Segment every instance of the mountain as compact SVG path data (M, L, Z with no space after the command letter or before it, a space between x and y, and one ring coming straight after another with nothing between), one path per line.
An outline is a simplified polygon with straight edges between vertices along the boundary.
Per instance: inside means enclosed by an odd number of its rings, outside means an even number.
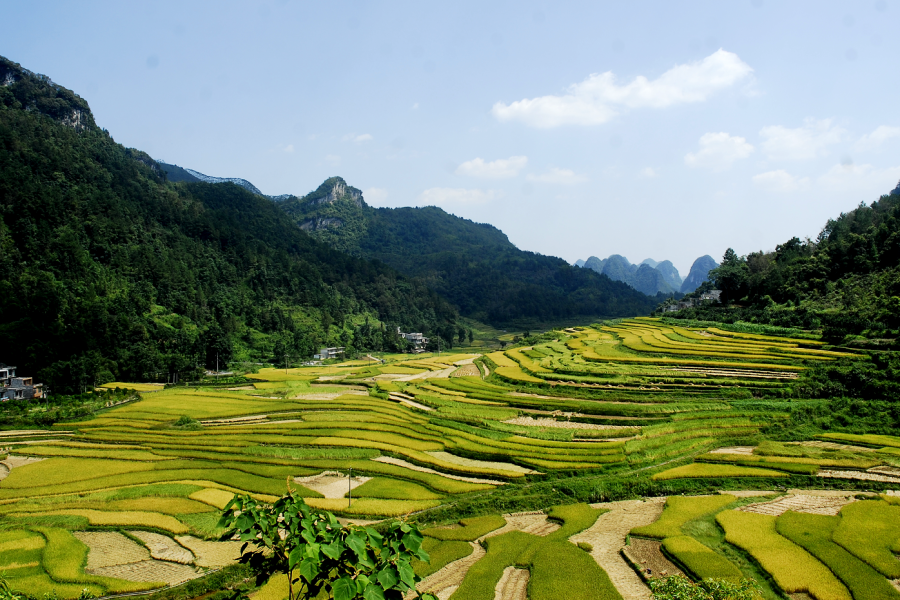
M454 216L437 207L409 208L374 208L367 205L360 190L349 185L341 177L332 177L303 198L293 198L278 204L302 229L336 249L358 256L380 261L409 276L421 278L435 291L452 302L463 315L499 326L531 321L545 321L578 317L610 317L643 314L658 301L589 270L571 266L561 259L520 250L497 228Z
M0 274L0 360L62 392L106 381L162 379L174 372L189 373L221 361L292 361L311 356L321 345L346 346L350 355L358 350L400 348L405 343L396 336L396 327L443 337L446 342L459 335L456 310L419 280L406 278L388 266L343 254L305 234L275 203L232 183L168 182L160 165L145 153L119 145L95 123L86 100L0 56Z
M654 296L658 294L671 294L677 291L681 285L681 279L677 270L669 260L658 262L649 258L638 264L633 264L626 258L620 255L615 254L602 260L592 256L585 261L580 261L583 267L607 276L615 281L621 281L633 288L645 294Z
M691 268L688 276L684 280L680 289L681 293L689 293L695 290L708 279L708 275L709 271L719 266L711 256L705 255L695 260Z
M665 282L674 290L680 290L682 283L682 279L679 272L669 260L665 260L654 265L654 268L661 273Z
M173 182L203 182L216 184L217 183L232 183L241 187L255 194L266 197L275 201L282 201L291 197L291 194L286 194L275 196L268 196L264 194L255 186L247 180L240 178L225 178L209 176L194 170L167 163L160 161L155 161L166 175L167 180Z

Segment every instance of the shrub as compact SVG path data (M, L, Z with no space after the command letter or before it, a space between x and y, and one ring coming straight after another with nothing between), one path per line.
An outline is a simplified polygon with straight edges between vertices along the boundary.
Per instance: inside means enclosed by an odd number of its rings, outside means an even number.
M670 577L651 579L650 586L655 600L754 600L760 596L756 585L751 581L746 579L737 584L722 580L708 580L697 583L692 582L681 576L675 575Z
M717 521L726 532L726 541L739 547L748 552L773 579L778 586L786 593L806 593L819 600L852 600L850 593L829 569L802 548L777 533L775 524L776 518L772 516L731 510L720 512L716 517Z

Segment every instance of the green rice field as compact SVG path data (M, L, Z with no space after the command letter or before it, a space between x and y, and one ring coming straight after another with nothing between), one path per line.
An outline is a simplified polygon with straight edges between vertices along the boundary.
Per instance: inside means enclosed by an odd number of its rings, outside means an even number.
M692 578L758 579L768 599L801 592L819 600L900 598L891 580L900 579L900 506L896 496L871 494L821 515L788 510L777 515L744 512L744 505L792 496L787 487L891 490L891 473L900 466L900 437L827 433L807 440L774 441L768 434L785 426L793 407L781 397L814 366L855 356L810 337L775 337L710 328L675 326L656 319L640 318L555 331L540 344L478 354L392 355L382 363L365 360L247 374L254 383L190 388L114 382L140 392L140 399L43 431L2 432L0 474L0 574L13 588L36 598L54 592L61 598L143 591L183 584L234 562L234 548L218 538L218 513L236 493L270 502L290 489L311 504L354 522L406 517L423 525L431 563L416 564L416 572L437 586L453 580L453 599L493 598L501 579L526 586L528 599L555 598L563 587L570 598L627 598L589 541L576 546L615 506L588 504L648 495L669 496L662 513L621 536L652 541L657 552ZM280 599L279 581L268 584L259 597ZM739 495L741 489L772 491L760 501ZM802 566L802 573L784 567L785 561ZM735 494L708 494L725 488ZM136 575L142 569L160 576Z

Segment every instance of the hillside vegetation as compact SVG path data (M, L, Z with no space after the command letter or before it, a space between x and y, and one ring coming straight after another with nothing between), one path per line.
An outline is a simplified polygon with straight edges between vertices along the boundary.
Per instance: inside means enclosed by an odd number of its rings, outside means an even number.
M545 321L582 316L614 317L647 314L659 300L645 295L626 285L590 271L570 266L561 259L520 250L498 229L454 216L437 207L411 208L374 208L366 205L361 193L337 176L326 181L316 190L301 198L293 198L280 203L281 207L316 238L339 250L387 264L406 275L422 278L430 288L453 303L464 316L495 325L527 321Z
M166 377L236 360L265 361L310 357L321 343L361 349L400 348L395 326L453 337L457 312L421 282L403 277L387 266L350 257L308 237L272 202L232 184L167 184L157 164L144 153L123 147L95 125L87 103L71 92L0 57L0 79L14 82L0 89L0 295L0 336L4 341L3 360L61 392L113 380L141 380Z

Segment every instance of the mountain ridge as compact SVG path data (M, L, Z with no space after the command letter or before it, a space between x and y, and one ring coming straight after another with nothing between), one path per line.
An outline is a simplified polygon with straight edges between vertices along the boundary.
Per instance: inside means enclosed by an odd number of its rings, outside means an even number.
M645 305L656 301L625 285L572 267L564 260L518 249L501 230L489 224L478 223L449 214L437 207L374 208L366 204L361 192L338 177L332 177L305 196L292 198L279 204L297 223L315 237L344 252L383 262L410 276L421 277L434 290L451 301L465 316L496 325L529 319L542 321L579 316L595 318L645 314Z

